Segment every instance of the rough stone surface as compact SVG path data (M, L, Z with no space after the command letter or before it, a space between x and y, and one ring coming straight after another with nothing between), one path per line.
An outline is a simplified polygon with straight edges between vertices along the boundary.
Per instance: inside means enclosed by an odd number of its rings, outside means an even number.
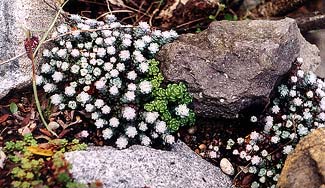
M299 33L298 38L300 42L300 52L299 56L304 59L304 62L301 68L306 71L312 71L316 73L318 77L319 76L323 76L321 75L320 73L319 75L317 70L322 66L320 66L322 61L320 49L315 45L311 44L305 40L305 38L301 35Z
M98 179L103 182L105 188L114 188L118 187L133 188L139 188L148 187L156 188L189 187L194 188L209 187L228 188L232 187L232 183L229 177L222 173L220 169L207 162L197 155L181 141L173 145L172 151L164 151L136 145L124 150L118 150L111 147L93 147L86 151L80 151L70 152L65 154L66 159L72 164L72 168L71 172L76 179L81 182L93 182Z
M312 188L325 187L325 128L319 128L314 131L304 138L299 143L292 154L290 154L286 160L285 164L280 176L277 186L280 188Z
M322 62L318 68L317 67L316 74L320 77L325 78L325 29L320 29L322 30L317 30L308 32L305 36L308 41L316 45L320 50L320 54L322 61Z
M0 3L0 75L0 99L4 97L11 89L25 86L31 82L31 63L27 56L25 55L8 63L2 63L5 61L23 53L24 49L23 42L25 35L23 28L27 28L35 31L37 30L46 30L54 17L56 12L47 5L45 4L43 0L1 0ZM39 32L33 32L37 35L41 33Z
M286 18L278 21L254 20L239 21L235 22L224 21L211 23L208 29L198 34L187 34L183 35L177 40L164 46L158 54L157 58L161 63L162 71L168 81L182 81L188 84L189 90L194 95L194 109L199 115L207 117L213 117L234 118L241 111L249 107L256 106L263 108L265 104L269 101L269 96L279 78L287 72L296 58L301 56L307 58L303 67L308 70L315 69L318 65L320 61L317 47L306 42L301 35L296 23L293 19Z

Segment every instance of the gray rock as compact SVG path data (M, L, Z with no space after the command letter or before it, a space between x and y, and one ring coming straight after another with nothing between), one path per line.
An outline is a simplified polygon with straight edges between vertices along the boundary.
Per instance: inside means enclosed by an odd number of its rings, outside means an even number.
M96 180L100 180L106 188L141 188L145 187L156 188L179 188L183 187L200 188L204 187L209 188L227 188L232 187L232 183L229 177L222 173L220 169L214 166L197 155L181 141L173 146L172 151L163 151L137 145L123 150L118 150L111 147L92 147L85 151L81 151L69 152L65 154L66 159L72 164L71 172L76 180L83 183L92 182Z
M189 90L194 96L194 108L197 114L206 117L212 117L235 118L241 111L253 106L258 106L262 109L268 103L270 94L276 84L278 79L287 72L297 57L308 57L305 64L303 65L304 69L315 69L320 61L318 54L319 50L314 46L305 41L301 35L296 23L293 19L286 18L278 21L254 20L249 20L233 22L225 21L211 23L208 29L198 34L187 34L183 35L176 41L163 46L162 50L158 53L157 58L161 63L162 71L168 81L176 82L181 81L187 83Z
M27 28L32 30L46 30L54 17L56 12L47 5L45 4L43 0L1 0L0 3L0 75L0 99L4 97L12 88L20 88L30 83L31 83L31 63L27 56L25 55L7 63L2 63L5 61L21 54L25 52L23 42L25 38L25 34L23 28ZM40 31L35 32L35 34L40 36Z
M321 66L322 59L321 55L322 55L319 49L316 45L311 44L305 40L305 38L301 35L298 36L298 37L300 41L300 54L299 56L304 59L304 62L301 68L305 71L312 71L316 73L318 77L319 76L324 77L325 75L325 74L320 74L319 71L318 71Z
M320 50L320 54L322 61L322 62L318 68L317 68L316 72L317 76L324 78L325 78L325 29L320 29L322 30L316 30L308 32L305 36L308 41L316 45Z

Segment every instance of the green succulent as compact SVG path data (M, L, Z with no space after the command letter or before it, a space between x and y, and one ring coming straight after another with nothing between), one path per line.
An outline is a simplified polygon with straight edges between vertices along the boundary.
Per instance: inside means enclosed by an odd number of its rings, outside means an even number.
M195 114L191 109L188 117L184 117L182 118L176 115L175 116L174 108L180 104L184 104L188 105L192 102L192 98L187 89L186 85L183 83L172 83L168 84L163 87L164 78L159 68L159 62L153 59L148 61L149 63L149 67L148 80L150 80L153 87L152 100L144 105L144 109L150 112L155 111L159 113L163 121L166 121L168 127L171 132L176 132L179 128L179 127L187 124L191 125L195 123Z

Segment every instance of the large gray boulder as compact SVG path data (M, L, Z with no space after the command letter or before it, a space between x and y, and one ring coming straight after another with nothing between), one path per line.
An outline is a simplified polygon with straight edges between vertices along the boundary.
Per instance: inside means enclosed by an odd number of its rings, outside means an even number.
M268 103L270 94L277 82L290 68L293 62L299 57L305 58L303 66L303 70L315 70L320 62L319 51L317 47L306 42L300 33L296 23L293 19L286 18L278 21L256 20L249 20L233 22L227 21L213 22L206 31L196 34L187 34L183 35L177 40L164 46L158 54L157 58L161 63L162 71L168 81L176 82L182 81L188 84L189 90L194 95L194 108L198 115L206 117L227 118L235 118L241 111L253 106L258 106L262 108Z
M91 147L86 151L77 151L65 153L65 157L72 165L71 171L74 177L77 181L85 183L93 182L97 179L104 184L104 188L141 188L145 187L156 188L179 188L183 187L198 188L206 187L210 188L214 187L219 188L228 188L232 187L232 183L229 177L222 173L220 169L214 166L200 157L196 154L182 142L174 144L172 151L157 150L143 146L136 145L124 150L118 150L111 147Z
M27 56L23 55L20 57L6 63L2 63L25 52L23 42L25 38L25 34L23 28L27 28L36 31L34 33L39 36L42 32L38 30L46 30L57 12L45 4L43 0L1 0L0 3L0 75L0 99L4 97L12 88L20 88L30 83L31 83L31 63Z

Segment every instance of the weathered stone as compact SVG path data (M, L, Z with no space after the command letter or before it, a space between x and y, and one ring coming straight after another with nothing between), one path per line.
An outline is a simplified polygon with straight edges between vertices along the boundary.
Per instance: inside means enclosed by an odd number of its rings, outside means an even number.
M280 188L306 188L317 187L325 186L325 128L319 128L314 131L300 141L296 147L293 153L290 154L286 160L277 185Z
M312 71L316 73L318 77L319 76L324 76L320 74L319 74L317 70L322 66L320 66L322 61L320 54L320 51L316 45L311 44L305 40L305 39L302 35L298 35L298 39L300 40L300 52L299 57L303 58L304 59L304 63L303 63L301 68L305 71Z
M0 3L0 75L0 99L4 97L11 89L25 86L31 82L31 63L27 56L25 55L7 63L2 63L5 61L21 54L25 52L23 42L25 38L25 33L23 28L31 29L37 35L45 32L41 32L38 30L46 30L54 17L56 12L41 0L2 0Z
M306 69L316 68L319 62L318 49L304 40L300 33L295 21L292 19L287 18L279 21L253 20L249 20L233 22L225 21L211 23L208 29L198 34L187 34L183 35L177 40L164 46L157 55L157 59L161 62L162 71L168 81L182 81L188 84L189 90L194 95L194 109L200 116L211 117L233 118L244 109L257 105L262 108L268 103L270 94L279 78L287 72L296 58L302 56L308 58L303 66Z
M308 32L305 36L308 41L316 45L320 50L320 56L322 60L322 62L318 68L317 69L315 73L320 77L325 78L325 29L321 29L323 30L317 30Z
M92 147L87 151L80 151L70 152L65 154L66 159L73 165L71 171L75 179L80 182L93 182L96 180L100 180L106 188L125 187L135 188L146 187L158 187L162 188L181 187L189 187L194 188L209 187L228 188L232 187L232 183L229 177L222 173L220 169L214 166L197 155L181 141L173 145L172 151L163 151L137 145L123 150L118 150L111 147Z
M220 167L223 172L228 175L234 175L234 173L235 171L233 166L228 159L224 158L222 159L221 159L220 163Z

